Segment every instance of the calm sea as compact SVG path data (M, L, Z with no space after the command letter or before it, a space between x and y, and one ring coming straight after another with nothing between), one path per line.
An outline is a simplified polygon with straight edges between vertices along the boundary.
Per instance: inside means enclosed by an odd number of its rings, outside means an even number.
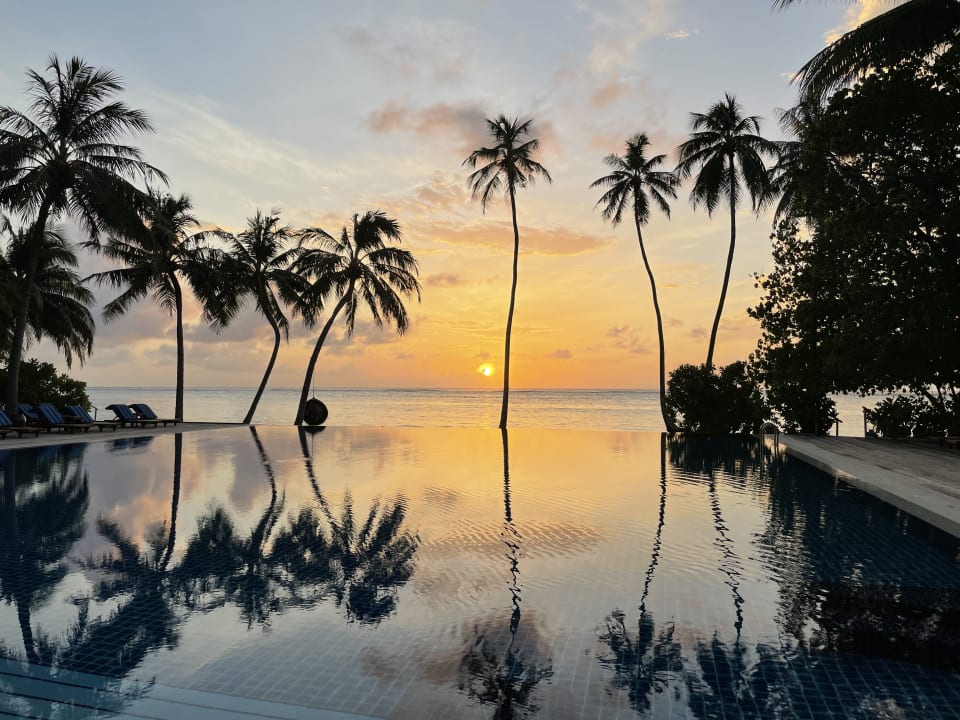
M328 425L342 426L433 427L496 427L499 418L501 392L490 390L393 390L371 389L347 390L317 390L316 394L329 408ZM584 390L578 391L512 390L510 398L510 427L606 429L649 431L663 431L656 390ZM185 390L185 419L189 421L241 422L255 393L251 388L209 388ZM100 417L112 417L112 413L103 408L112 403L148 402L159 415L171 416L174 409L174 390L167 388L117 388L91 387L87 391ZM293 421L299 396L299 389L268 389L259 404L254 422L261 425L289 424ZM850 395L835 398L841 415L840 435L863 436L862 405L873 405L876 401Z

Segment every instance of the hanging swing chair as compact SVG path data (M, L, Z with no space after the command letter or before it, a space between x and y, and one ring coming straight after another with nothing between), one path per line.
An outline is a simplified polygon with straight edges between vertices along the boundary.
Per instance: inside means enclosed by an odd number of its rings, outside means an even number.
M328 417L328 410L325 404L314 396L306 402L304 408L303 420L307 425L314 426L322 425Z

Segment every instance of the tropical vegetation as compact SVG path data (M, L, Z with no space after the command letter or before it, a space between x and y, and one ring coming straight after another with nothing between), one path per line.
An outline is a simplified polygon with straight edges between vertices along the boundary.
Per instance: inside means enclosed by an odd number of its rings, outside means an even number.
M151 132L152 127L144 111L130 108L114 98L122 89L122 83L112 71L94 68L76 56L63 64L55 54L50 59L46 76L33 70L28 71L28 112L0 105L0 205L21 214L33 230L33 241L29 243L21 295L9 344L5 401L11 413L16 407L23 346L30 322L30 309L43 240L50 221L69 216L75 219L94 240L103 232L128 225L142 203L143 193L131 182L138 179L165 179L165 175L142 159L139 149L118 142L122 134Z
M597 204L603 206L603 216L614 225L620 224L625 210L632 212L643 262L650 284L657 325L659 348L659 378L661 414L668 432L675 432L679 429L672 421L666 407L666 374L663 323L655 280L647 254L641 228L649 222L651 204L655 204L669 219L670 213L669 198L675 198L679 179L675 173L657 169L666 159L666 155L660 154L647 158L646 151L649 141L645 133L640 133L627 140L626 153L622 156L610 154L603 161L613 170L610 174L596 180L591 186L606 189Z
M494 142L493 146L476 149L464 160L463 165L474 169L467 180L474 200L479 199L484 212L492 199L501 193L506 193L509 198L514 239L511 289L504 344L503 389L500 417L498 427L502 429L507 428L509 393L510 353L518 274L519 244L520 240L516 206L516 191L535 181L538 176L549 182L553 181L547 169L532 157L540 147L539 138L526 139L532 128L532 120L509 119L503 114L494 119L487 119L488 130Z

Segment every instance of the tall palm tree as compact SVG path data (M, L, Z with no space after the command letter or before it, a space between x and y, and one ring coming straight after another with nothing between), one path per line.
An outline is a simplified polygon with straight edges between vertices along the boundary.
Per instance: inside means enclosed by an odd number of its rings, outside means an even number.
M492 147L483 147L473 151L462 163L474 169L467 180L474 200L479 198L484 213L490 200L502 192L509 196L514 236L511 293L506 327L503 376L504 380L501 412L498 428L507 428L509 392L510 352L518 273L519 237L516 208L516 190L533 182L538 175L552 182L549 172L538 162L532 159L532 155L539 149L539 139L523 140L531 129L532 119L521 122L515 118L511 120L502 114L495 119L487 119L488 129L495 143Z
M960 4L955 0L907 0L847 32L818 53L801 68L797 75L803 97L808 101L821 102L828 93L852 82L872 69L891 66L910 55L931 53L939 46L955 43L960 32ZM774 0L774 7L782 8L794 4L797 0Z
M650 283L657 324L659 347L659 378L661 414L668 432L675 432L679 430L666 409L665 345L662 319L655 280L645 248L642 232L642 228L650 219L651 198L666 216L670 218L670 208L667 197L675 198L679 180L675 173L656 169L667 157L663 154L647 158L645 154L649 141L645 133L640 133L627 140L626 155L609 154L604 160L613 172L591 183L591 188L599 187L607 189L596 204L603 206L602 216L614 225L620 224L625 209L631 208L643 261Z
M62 65L55 54L47 66L49 78L33 70L28 71L29 110L25 113L7 106L0 106L0 206L14 209L33 221L34 240L30 247L24 280L25 287L13 325L5 397L8 410L14 411L18 398L19 372L39 258L39 251L48 221L66 215L76 218L92 238L127 221L143 196L130 180L157 178L165 182L165 175L143 160L138 149L117 142L123 134L149 132L153 129L145 114L112 98L124 88L117 75L108 70L94 68L76 56Z
M405 332L410 321L401 296L410 297L415 294L419 302L421 292L418 263L409 251L387 244L402 242L401 228L396 220L378 210L353 215L352 232L344 226L339 240L317 227L303 232L304 241L317 243L319 247L308 249L296 263L293 269L312 280L311 286L301 298L301 308L308 323L312 323L316 313L331 293L339 298L317 340L307 368L294 424L301 425L317 359L327 336L339 314L344 310L347 334L351 335L354 329L357 311L363 303L368 307L376 325L381 328L385 323L392 323L400 334Z
M295 312L299 312L301 296L307 291L309 284L303 276L292 270L291 266L304 252L302 246L287 247L297 236L290 225L280 225L279 210L275 209L268 214L257 211L254 217L247 219L247 229L235 236L222 234L228 244L228 253L223 271L221 306L231 317L239 311L247 297L252 297L256 309L268 322L274 334L273 349L262 379L243 422L248 425L252 420L275 364L282 337L289 339L289 322L284 311L284 306L292 307Z
M105 245L91 240L85 246L121 263L123 267L94 274L89 277L100 285L107 284L115 288L127 288L103 308L104 318L109 321L123 314L137 301L150 294L163 310L175 316L177 355L175 417L183 418L184 367L183 296L181 278L185 279L201 301L206 319L216 325L223 321L215 316L213 294L215 290L209 267L222 261L220 255L206 244L206 235L202 232L190 233L200 224L191 213L192 203L186 195L176 197L151 191L141 224L122 235L112 235Z
M678 147L679 163L677 171L683 180L699 168L691 193L691 200L694 206L703 204L711 216L723 199L727 200L730 212L731 235L722 288L710 338L706 365L712 368L716 340L730 277L736 242L736 210L745 189L750 198L753 208L757 210L768 194L768 176L763 156L777 157L777 144L760 136L759 118L755 116L744 116L742 108L733 96L728 93L723 100L712 105L706 114L691 113L692 137Z
M21 305L20 297L27 289L26 279L32 254L36 253L36 263L27 318L29 332L38 342L46 338L52 341L63 354L68 366L72 365L74 354L82 363L92 349L95 327L95 321L89 309L94 300L93 293L81 284L79 275L75 271L79 260L72 247L56 228L49 225L41 237L39 246L33 247L36 236L32 229L15 229L7 217L0 220L0 232L6 232L9 239L6 249L0 253L0 327L4 328L0 341L0 354L10 351L12 340L11 335L15 321L15 309Z

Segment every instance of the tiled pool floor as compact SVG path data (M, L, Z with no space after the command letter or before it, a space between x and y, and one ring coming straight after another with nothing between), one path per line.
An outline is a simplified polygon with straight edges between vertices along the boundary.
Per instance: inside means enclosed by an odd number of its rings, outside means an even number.
M236 428L121 442L105 437L69 446L0 451L0 717L195 717L358 718L957 718L960 705L960 546L954 539L793 459L775 458L751 440L716 441L624 432L522 431L331 428L311 436L288 427Z

